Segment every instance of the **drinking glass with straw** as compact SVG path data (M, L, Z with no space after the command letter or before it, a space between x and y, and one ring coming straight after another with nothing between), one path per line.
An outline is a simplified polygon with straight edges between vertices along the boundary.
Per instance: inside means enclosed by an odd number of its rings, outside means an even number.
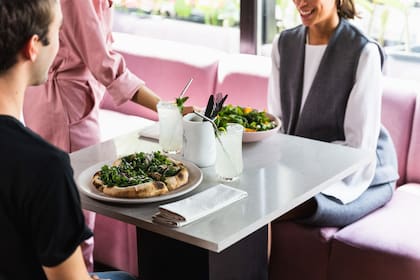
M181 92L176 102L170 101L161 101L157 104L157 108L159 120L160 133L159 134L159 143L163 151L164 152L170 154L176 154L181 152L183 140L183 130L182 113L178 105L179 101L185 98L181 105L185 102L186 98L183 97L185 93L189 87L193 79L191 78Z

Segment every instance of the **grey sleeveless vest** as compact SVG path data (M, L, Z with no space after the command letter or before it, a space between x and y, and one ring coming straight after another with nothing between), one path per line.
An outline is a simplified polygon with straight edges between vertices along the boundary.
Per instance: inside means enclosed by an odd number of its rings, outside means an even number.
M305 49L307 28L301 25L295 28L283 31L280 35L278 45L280 57L280 83L282 119L284 133L328 142L345 140L344 129L344 120L348 99L354 83L360 55L366 44L371 41L345 19L340 19L340 23L331 37L321 61L313 82L309 91L308 96L300 114L302 95ZM392 141L387 131L382 126L379 138L377 152L377 168L373 184L379 184L394 181L398 178L396 156ZM381 56L381 65L384 61L384 54L378 44L378 50Z

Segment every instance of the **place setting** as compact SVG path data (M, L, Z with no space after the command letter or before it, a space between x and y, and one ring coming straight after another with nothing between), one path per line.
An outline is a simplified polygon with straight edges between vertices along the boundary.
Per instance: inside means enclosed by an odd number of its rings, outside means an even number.
M129 204L139 204L165 201L183 196L191 192L199 186L203 179L203 168L213 167L219 183L196 194L159 206L158 211L153 217L153 221L165 225L177 227L186 225L196 220L247 196L246 192L226 184L240 179L243 170L242 143L260 141L278 131L281 125L279 119L262 111L250 108L230 105L224 105L229 96L221 93L211 94L203 112L195 111L182 117L182 108L189 96L184 96L192 82L192 77L186 84L175 101L160 101L157 106L159 121L149 131L155 133L152 138L159 141L161 151L141 152L121 156L113 160L98 163L83 171L78 177L78 181L81 192L92 198L103 202ZM144 137L144 130L139 134ZM263 137L257 133L264 133Z
M188 161L181 159L176 160L158 152L153 152L149 153L139 152L112 160L98 163L81 172L77 179L79 188L81 192L92 198L103 202L129 204L151 203L176 198L192 191L199 186L203 178L203 173L196 165ZM177 174L173 174L176 169L183 169ZM156 164L165 165L165 168L161 168ZM179 178L181 173L183 177L181 181ZM171 168L175 169L171 175ZM105 178L101 178L101 172ZM169 162L172 163L168 168Z
M183 159L192 162L201 168L214 167L217 178L222 183L210 187L203 191L178 201L160 205L157 212L153 217L154 222L173 227L182 227L248 196L247 192L234 187L223 184L239 180L243 171L242 144L244 135L244 126L231 120L236 116L228 111L235 110L244 116L252 112L255 118L259 118L261 123L265 125L262 129L268 130L273 129L277 132L280 123L261 112L250 109L245 110L231 105L223 106L228 96L218 93L210 96L204 112L195 111L183 117ZM253 121L248 130L249 134L261 128ZM220 114L224 107L228 109L225 114ZM244 124L247 120L241 119Z

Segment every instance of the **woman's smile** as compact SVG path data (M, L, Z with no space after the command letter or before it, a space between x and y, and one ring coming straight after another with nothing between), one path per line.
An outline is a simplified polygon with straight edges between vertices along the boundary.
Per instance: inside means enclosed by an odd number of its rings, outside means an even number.
M309 8L306 8L302 9L298 9L301 19L303 24L307 25L309 20L312 18L315 13L315 9L314 8L310 9Z

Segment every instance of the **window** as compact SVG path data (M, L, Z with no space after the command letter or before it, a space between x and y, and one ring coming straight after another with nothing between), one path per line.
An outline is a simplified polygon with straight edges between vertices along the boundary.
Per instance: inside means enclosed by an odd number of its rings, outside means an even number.
M239 52L239 18L240 0L150 0L146 1L142 0L120 0L115 2L114 31L136 34L155 38L186 42L188 43L208 46L230 52Z
M266 54L270 51L264 51L264 46L269 48L275 34L301 23L292 0L151 0L119 0L114 3L116 7L114 26L115 31L137 34L157 38L180 41L208 46L229 52L260 53ZM416 28L420 23L420 3L415 0L355 0L357 9L362 17L353 21L354 23L384 46L397 45L403 45L410 47L420 44L420 29Z

